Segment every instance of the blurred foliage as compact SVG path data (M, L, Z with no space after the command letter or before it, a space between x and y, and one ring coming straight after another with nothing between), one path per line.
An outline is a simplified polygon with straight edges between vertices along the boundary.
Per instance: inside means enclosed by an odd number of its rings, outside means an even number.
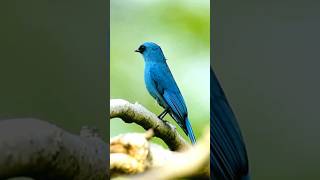
M149 1L135 0L125 0L121 1L111 0L110 23L110 47L110 59L111 61L110 66L111 72L110 76L111 90L110 98L119 98L128 100L132 102L138 102L156 114L160 113L162 109L148 93L145 87L143 75L144 69L144 61L140 54L134 52L144 41L151 41L160 45L168 61L167 62L183 95L187 105L189 115L196 137L201 137L204 128L209 122L209 113L210 109L209 100L209 93L210 41L210 0L197 1L185 0L174 1L164 0ZM126 132L140 132L144 130L136 125L125 124L121 121L113 120L110 125L110 135L112 136ZM187 139L183 132L174 121L174 124L182 135ZM166 116L166 120L173 122L170 116Z

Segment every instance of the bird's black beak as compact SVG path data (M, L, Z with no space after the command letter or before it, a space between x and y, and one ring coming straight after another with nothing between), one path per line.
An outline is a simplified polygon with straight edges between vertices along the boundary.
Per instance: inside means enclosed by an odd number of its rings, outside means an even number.
M144 50L145 52L146 47L143 45L142 45L136 50L134 51L136 52L140 52L138 53L143 54Z

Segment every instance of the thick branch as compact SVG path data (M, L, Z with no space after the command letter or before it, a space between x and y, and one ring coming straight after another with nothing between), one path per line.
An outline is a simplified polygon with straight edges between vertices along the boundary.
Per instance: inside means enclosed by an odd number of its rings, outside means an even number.
M170 151L158 145L148 142L149 137L148 132L146 134L142 133L129 133L116 136L111 139L110 150L110 170L112 178L113 177L121 175L121 179L178 179L182 178L209 179L210 141L209 129L208 128L205 134L192 149L182 152ZM135 174L140 173L139 175L125 176L126 175Z
M110 118L114 118L117 117L123 119L127 123L135 123L141 126L146 130L153 128L155 136L160 138L168 145L171 150L184 150L189 148L190 146L180 135L176 130L174 126L170 124L159 119L156 115L152 113L142 106L137 103L132 104L127 101L120 99L110 99Z
M99 137L91 136L86 133L86 137L71 134L56 126L36 119L12 119L0 121L0 179L4 179L12 177L23 176L31 177L35 179L98 179L108 179L108 146Z
M188 178L201 179L209 179L210 175L210 131L208 127L202 138L198 141L196 145L189 149L185 152L179 153L175 153L166 160L161 166L152 168L151 170L144 172L146 173L131 176L127 178L131 180L138 179L160 179L158 180L167 179L184 179ZM153 156L154 158L158 153ZM157 157L158 159L162 157Z
M134 133L122 134L117 136L110 139L110 171L111 177L113 176L124 174L133 174L140 173L144 171L150 167L153 163L150 157L150 150L149 141L153 135L153 130L151 129L145 133ZM162 154L157 154L160 155Z

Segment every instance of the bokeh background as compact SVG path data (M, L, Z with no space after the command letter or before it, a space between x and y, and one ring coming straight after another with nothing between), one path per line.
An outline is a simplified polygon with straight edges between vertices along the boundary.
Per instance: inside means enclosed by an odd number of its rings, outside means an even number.
M97 127L104 139L108 142L109 129L106 116L108 93L106 43L107 29L106 2L90 1L54 1L32 0L28 1L12 0L5 0L0 2L0 20L1 24L0 35L0 119L32 117L51 122L71 132L78 134L82 126Z
M311 180L320 179L319 163L320 159L320 113L319 109L320 93L319 72L320 62L319 44L320 40L320 26L319 22L320 16L320 2L308 0L304 1L290 1L282 0L260 1L251 0L235 1L214 1L213 8L213 32L214 46L213 65L229 100L238 118L247 147L250 164L251 175L253 180Z
M209 73L210 61L210 0L201 1L185 0L170 1L172 0L157 0L153 1L143 0L111 0L110 9L110 84L111 91L110 98L118 98L125 99L131 102L138 102L156 114L160 114L163 110L148 93L145 87L144 80L144 61L141 55L133 51L146 41L151 41L160 45L167 59L167 62L183 95L187 105L190 118L196 137L200 138L205 127L209 125L210 99L210 77ZM123 133L130 132L144 132L142 128L134 124L126 124L119 120L112 120L110 124L110 135L113 136ZM185 138L188 139L178 125L168 116L164 119L171 121ZM155 141L161 143L160 139Z

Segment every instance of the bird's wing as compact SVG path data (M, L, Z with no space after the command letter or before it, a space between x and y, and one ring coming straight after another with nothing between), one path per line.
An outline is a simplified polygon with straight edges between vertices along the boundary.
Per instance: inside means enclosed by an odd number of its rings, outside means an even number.
M183 130L186 131L186 129L184 121L187 116L187 109L184 100L178 87L175 81L167 64L163 63L164 64L158 64L157 68L156 69L152 69L151 78L157 90L157 92L161 97L160 99L163 107L169 107L173 113L169 113L176 121Z
M153 91L152 95L156 100L160 106L162 106L164 108L168 107L167 103L166 102L163 98L164 89L162 88L156 80L151 77L151 82L149 83L152 83L151 87L153 87L152 93Z
M248 164L247 155L245 147L239 127L237 123L236 118L231 108L219 83L212 69L211 70L211 79L210 77L211 85L211 93L210 97L211 115L210 113L211 128L210 147L212 152L210 157L212 165L211 166L211 171L215 179L220 180L233 180L244 179L244 177L248 178Z
M184 101L180 92L172 92L168 90L165 90L163 96L164 99L171 109L173 113L174 118L181 127L185 130L185 125L184 121L187 115L187 109Z

